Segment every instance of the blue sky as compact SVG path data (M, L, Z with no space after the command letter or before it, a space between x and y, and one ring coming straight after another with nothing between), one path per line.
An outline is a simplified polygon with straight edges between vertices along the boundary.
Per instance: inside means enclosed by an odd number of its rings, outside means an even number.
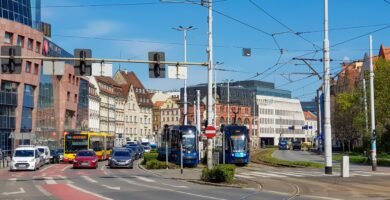
M312 99L320 83L316 76L304 78L308 75L295 75L291 73L307 73L311 71L299 61L293 61L291 58L305 54L305 58L322 58L322 52L314 53L313 45L321 49L323 38L323 0L253 0L257 7L248 0L214 0L214 9L228 17L214 12L213 35L214 45L214 61L223 62L222 68L240 72L217 72L217 80L222 81L226 79L243 80L251 78L258 72L266 72L253 79L274 82L277 88L291 90L294 97L304 100ZM207 61L206 49L208 40L207 9L198 5L177 3L161 3L157 0L42 0L42 20L52 24L52 40L70 52L77 48L92 48L94 57L140 59L147 59L147 51L164 51L168 61L183 61L183 33L171 29L180 25L185 26L192 25L198 29L188 32L187 60L197 62ZM354 60L363 58L364 52L368 52L368 35L333 47L333 45L390 25L390 4L383 0L329 0L329 29L336 28L330 32L331 58L336 61L331 63L331 74L336 74L341 68L340 63L346 59ZM183 85L182 80L148 79L148 65L134 64L122 64L120 69L134 70L147 88L164 90L177 89ZM390 27L383 30L373 33L373 42L374 54L378 54L380 43L390 47ZM207 81L207 69L199 67L191 67L189 73L189 85ZM242 57L242 47L253 49L251 57ZM322 75L323 67L321 62L312 62L313 67ZM252 28L235 21L230 18L238 19ZM290 31L303 32L300 37ZM125 5L123 4L152 3L141 5ZM108 6L90 6L102 4L111 4ZM345 27L361 27L340 30ZM265 14L260 8L264 9L269 15ZM114 71L120 66L115 64ZM279 20L281 24L269 16ZM279 52L283 48L283 55Z

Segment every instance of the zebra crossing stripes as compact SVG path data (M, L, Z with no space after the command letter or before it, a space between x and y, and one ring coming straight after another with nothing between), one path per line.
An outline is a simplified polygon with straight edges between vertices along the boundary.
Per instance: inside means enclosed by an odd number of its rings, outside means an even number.
M339 176L340 174L336 172L331 175L324 174L323 172L317 171L293 171L289 172L285 171L248 171L250 172L245 172L236 174L235 177L240 178L251 179L259 177L266 178L276 178L297 177L314 177L333 176ZM357 176L366 177L382 175L390 175L390 173L373 172L357 171L351 171L350 176Z

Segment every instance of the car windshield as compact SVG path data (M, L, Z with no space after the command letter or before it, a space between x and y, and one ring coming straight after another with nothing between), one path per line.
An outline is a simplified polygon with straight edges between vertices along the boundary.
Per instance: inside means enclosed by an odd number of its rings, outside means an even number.
M44 153L45 149L43 148L38 148L38 150L42 153Z
M119 157L130 157L130 153L127 151L118 151L114 153L114 156Z
M152 149L148 146L144 146L144 149L147 149L145 150Z
M194 151L195 147L195 143L196 143L195 139L195 135L183 135L183 140L182 138L183 145L183 149L187 151Z
M95 156L95 153L92 151L81 151L77 153L77 156Z
M15 157L34 157L34 150L16 150L14 156Z

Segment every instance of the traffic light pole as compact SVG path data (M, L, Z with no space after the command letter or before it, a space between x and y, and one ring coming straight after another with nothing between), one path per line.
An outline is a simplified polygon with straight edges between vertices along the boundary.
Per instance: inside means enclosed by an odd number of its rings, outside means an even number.
M207 117L208 123L211 123L213 117L212 112L212 88L213 76L212 78L213 72L213 51L212 30L212 0L209 0L208 3L208 55L208 84L207 113ZM212 139L209 138L207 144L207 169L211 169L213 165L212 160Z
M121 59L100 58L84 58L86 59L80 58L76 58L70 57L72 58L62 57L49 57L21 56L0 56L0 59L4 58L5 59L11 59L9 58L20 59L38 60L47 61L84 61L82 60L89 61L99 63L103 63L107 62L112 63L129 63L150 64L159 64L157 63L163 64L172 65L176 65L189 66L187 65L194 66L206 66L210 65L206 62L186 62L168 61L164 61L156 62L158 61L141 60Z

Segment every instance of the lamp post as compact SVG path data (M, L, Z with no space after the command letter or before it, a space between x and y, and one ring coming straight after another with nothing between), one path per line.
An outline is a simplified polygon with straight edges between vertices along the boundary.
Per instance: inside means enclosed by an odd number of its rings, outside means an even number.
M228 107L227 116L227 120L226 124L228 125L230 122L230 81L234 81L232 80L226 79L225 82L227 82L227 101Z
M184 61L186 64L187 60L187 31L193 30L197 29L192 26L185 27L181 26L172 29L179 31L183 31L184 37ZM187 72L187 76L185 80L184 81L184 125L187 125L188 122L187 117L188 112L187 111L187 84L188 72ZM186 70L187 71L187 66L185 65Z

